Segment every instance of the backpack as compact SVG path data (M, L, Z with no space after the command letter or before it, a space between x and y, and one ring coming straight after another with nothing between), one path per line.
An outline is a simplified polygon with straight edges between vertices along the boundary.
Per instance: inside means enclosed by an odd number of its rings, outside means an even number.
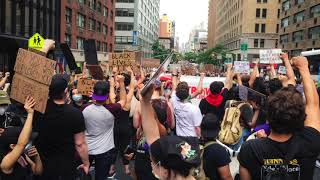
M237 144L240 139L242 135L243 128L240 124L240 119L241 113L240 108L247 103L239 101L230 101L228 107L226 108L223 120L221 124L221 129L218 136L218 140L221 142L225 144L232 145Z
M198 165L198 167L191 170L193 177L197 180L208 180L210 179L206 177L203 167L203 156L205 148L209 147L210 145L218 143L216 141L212 141L207 143L203 146L202 150L200 147L200 153L201 163L199 167Z

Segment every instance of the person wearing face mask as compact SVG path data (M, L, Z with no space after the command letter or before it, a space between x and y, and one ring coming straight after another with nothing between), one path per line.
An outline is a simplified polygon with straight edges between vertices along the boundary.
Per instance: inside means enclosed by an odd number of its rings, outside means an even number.
M11 103L10 99L6 91L0 91L0 128L5 128L10 126L21 127L23 125L21 120L17 114L13 112L12 112L10 107Z
M65 74L55 74L52 79L49 88L49 98L46 110L43 115L36 114L35 129L39 134L35 144L38 148L41 159L43 159L43 173L40 179L43 180L75 180L77 170L76 163L74 159L74 156L77 152L81 158L83 164L79 167L87 174L89 169L89 161L87 144L85 138L85 128L86 130L84 119L82 112L71 105L67 104L69 97L68 84L69 80L69 76Z

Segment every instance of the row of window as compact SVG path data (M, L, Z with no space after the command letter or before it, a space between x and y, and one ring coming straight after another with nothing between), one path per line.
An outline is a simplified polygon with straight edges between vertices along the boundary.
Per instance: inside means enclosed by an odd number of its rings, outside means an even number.
M104 42L96 41L96 50L99 51L108 52L109 49L109 52L112 52L113 48L113 45L110 43L108 47L108 43ZM76 46L77 49L83 50L84 45L84 41L85 39L81 37L77 37ZM67 34L65 34L65 42L69 44L70 47L71 41L71 35Z
M299 12L295 14L294 13L293 20L293 24L301 22L305 20L306 14L305 16L306 12L305 10ZM310 18L319 17L320 17L320 4L310 8ZM283 27L284 28L289 26L290 24L290 17L286 17L281 20L281 27Z
M289 10L291 6L290 1L292 0L286 0L288 1L284 1L282 4L282 10L285 11ZM305 1L303 0L295 0L295 5L298 5L303 3Z
M258 33L266 33L266 24L262 23L264 24L257 24L256 22L255 27L255 32Z
M134 17L134 9L122 8L117 8L116 11L116 16L123 17Z
M254 39L254 48L264 48L265 46L265 39ZM260 43L260 47L259 45Z
M308 39L314 40L319 39L320 39L320 26L316 26L308 29ZM304 40L305 35L304 37L305 30L301 30L292 33L292 40L293 42L297 42L303 40ZM280 42L281 44L285 44L289 42L289 34L285 34L280 36Z
M133 31L134 25L134 23L122 22L116 22L115 25L116 30L121 31Z
M267 16L267 9L256 9L256 18L266 18Z
M109 9L105 6L104 5L102 9L102 5L101 2L98 2L96 7L95 3L96 5L96 1L89 0L88 5L90 8L96 10L100 13L105 17L109 17L108 16ZM82 5L85 5L86 3L86 1L84 0L78 0L78 3ZM113 12L111 9L110 18L112 21L113 19ZM70 9L70 10L72 9L68 8L66 9ZM113 4L113 0L112 0L112 2Z
M115 42L118 44L132 44L133 42L133 37L131 36L116 36L115 38Z
M121 3L134 3L134 0L116 0L116 2Z
M94 20L96 19L88 18L89 30L94 31L102 32L105 35L109 34L108 33L108 26L103 24L103 26L101 22ZM77 19L77 26L81 28L85 28L86 26L86 17L83 15L79 13L78 12ZM113 29L114 28L110 27L110 36L114 35L113 34Z
M269 1L265 0L257 0L257 3L267 3Z

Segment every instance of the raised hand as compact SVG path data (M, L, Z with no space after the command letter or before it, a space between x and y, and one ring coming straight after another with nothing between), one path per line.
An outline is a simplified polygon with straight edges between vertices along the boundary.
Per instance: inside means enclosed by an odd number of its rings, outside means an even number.
M36 103L34 98L29 96L28 96L25 101L25 105L24 106L25 110L29 113L33 113L34 111L34 109L33 109Z

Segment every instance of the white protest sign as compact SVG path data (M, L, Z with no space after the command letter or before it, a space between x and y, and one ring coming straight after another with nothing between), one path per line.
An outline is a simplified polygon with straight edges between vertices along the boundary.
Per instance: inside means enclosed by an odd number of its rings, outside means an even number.
M235 69L235 73L242 73L249 74L250 72L250 66L248 61L235 61L234 64Z
M272 63L274 64L278 64L282 63L282 60L280 58L280 53L282 52L281 49L271 49L267 50L261 50L259 51L260 57L260 63L263 64L268 64Z
M281 74L286 74L286 67L284 66L279 66L278 73Z

